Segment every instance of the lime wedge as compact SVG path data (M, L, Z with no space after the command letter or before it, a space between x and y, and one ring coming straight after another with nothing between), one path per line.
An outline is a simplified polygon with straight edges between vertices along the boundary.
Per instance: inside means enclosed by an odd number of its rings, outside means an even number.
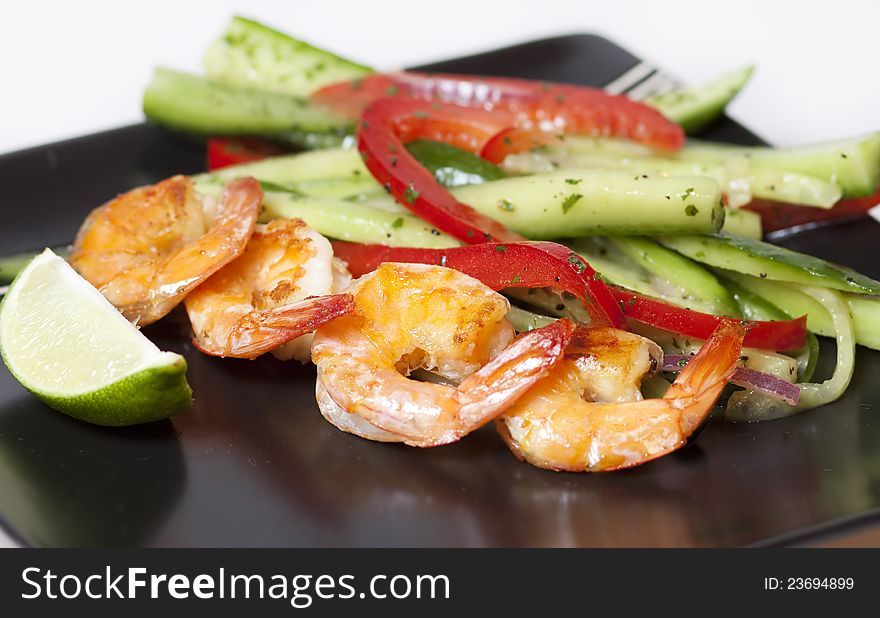
M120 426L148 422L167 418L191 402L191 391L186 381L186 361L181 355L161 351L120 314L117 309L60 257L47 249L26 266L12 283L0 307L0 355L13 376L25 387L53 408L76 418L99 425Z

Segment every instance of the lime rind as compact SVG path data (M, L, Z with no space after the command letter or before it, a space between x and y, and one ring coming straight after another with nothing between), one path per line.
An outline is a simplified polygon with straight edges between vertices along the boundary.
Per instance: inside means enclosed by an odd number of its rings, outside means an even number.
M62 259L47 249L23 269L12 283L6 296L0 304L0 355L12 375L26 388L54 409L84 421L105 426L123 426L166 419L191 402L192 392L186 380L186 360L178 354L161 351L122 316L98 291L82 278ZM49 345L29 341L11 329L29 327L22 320L22 315L44 318L51 332L58 331L80 345L71 353L66 352L60 362L56 355L63 342L51 341ZM81 308L81 314L62 312L49 301L36 308L21 305L28 302L27 285L46 285L50 281L55 298L71 298L66 309ZM90 327L96 328L93 332L106 330L114 336L114 343L126 347L108 351L99 345L91 350L74 336ZM105 376L94 381L84 380L76 387L58 384L57 373L59 369L81 374L83 366L96 368L95 374L103 372ZM55 356L41 365L33 354L35 349ZM120 359L112 356L117 350L125 360L114 376L114 364ZM63 313L62 319L68 322L59 323L58 318ZM52 272L38 272L42 268Z

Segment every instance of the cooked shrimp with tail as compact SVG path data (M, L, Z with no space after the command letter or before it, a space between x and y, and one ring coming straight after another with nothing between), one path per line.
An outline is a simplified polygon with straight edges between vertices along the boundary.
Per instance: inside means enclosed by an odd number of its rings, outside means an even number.
M239 179L229 183L218 199L198 192L190 179L184 176L176 176L151 186L138 188L121 195L91 212L78 232L70 258L72 266L122 312L125 317L141 326L154 322L167 314L195 288L241 253L254 229L263 195L258 183L252 178Z
M426 447L451 443L497 417L551 369L561 358L573 330L572 323L564 319L515 339L513 328L505 317L509 307L506 299L477 280L455 270L433 265L386 263L354 282L348 291L354 296L354 311L316 330L311 355L318 368L317 398L323 416L340 429L374 440L401 441L409 445ZM457 385L410 380L409 374L418 368L429 371Z
M541 468L564 471L607 471L636 466L679 449L704 422L736 367L746 327L738 324L726 324L718 327L661 398L643 400L639 389L641 378L662 363L662 354L656 344L631 333L609 328L584 328L576 331L564 359L495 422L499 432L517 457Z
M308 334L319 326L350 311L355 306L350 294L332 294L347 286L351 278L341 261L334 258L330 242L301 220L280 218L265 225L258 225L242 254L203 283L186 297L185 306L193 327L195 346L209 355L253 358L269 351L282 360L293 358L309 361L311 338Z

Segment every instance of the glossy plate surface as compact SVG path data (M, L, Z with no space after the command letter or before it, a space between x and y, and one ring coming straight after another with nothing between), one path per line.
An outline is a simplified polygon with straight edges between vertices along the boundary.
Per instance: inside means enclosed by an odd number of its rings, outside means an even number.
M204 357L188 343L186 318L179 314L144 331L160 346L186 355L196 404L168 422L127 429L104 429L71 420L43 406L0 368L0 518L23 543L54 546L719 546L771 543L873 516L880 503L880 354L859 347L855 380L843 400L794 418L753 426L712 420L692 447L632 471L594 475L556 474L517 462L490 427L457 444L427 451L367 442L337 431L322 419L314 402L314 368L267 358L252 362ZM145 124L0 157L0 184L3 188L0 246L3 254L70 242L86 212L120 192L176 174L203 170L203 149ZM639 61L604 38L583 35L551 39L432 65L433 70L503 75L603 86ZM783 244L855 267L870 276L880 278L875 252L880 226L866 220L792 236ZM712 138L754 144L759 138L728 120L707 135Z

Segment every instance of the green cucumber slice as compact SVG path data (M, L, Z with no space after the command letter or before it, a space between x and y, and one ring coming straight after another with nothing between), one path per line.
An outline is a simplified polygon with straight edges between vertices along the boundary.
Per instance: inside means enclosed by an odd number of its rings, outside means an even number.
M658 239L662 244L697 261L713 266L762 278L831 288L859 294L880 294L880 283L847 267L835 265L820 258L800 253L761 241L724 235L709 236L666 236Z
M260 23L240 16L234 16L230 22L225 32L210 45L203 59L203 65L209 78L235 86L265 90L298 97L306 97L315 90L331 83L353 79L372 73L370 68L311 45Z

